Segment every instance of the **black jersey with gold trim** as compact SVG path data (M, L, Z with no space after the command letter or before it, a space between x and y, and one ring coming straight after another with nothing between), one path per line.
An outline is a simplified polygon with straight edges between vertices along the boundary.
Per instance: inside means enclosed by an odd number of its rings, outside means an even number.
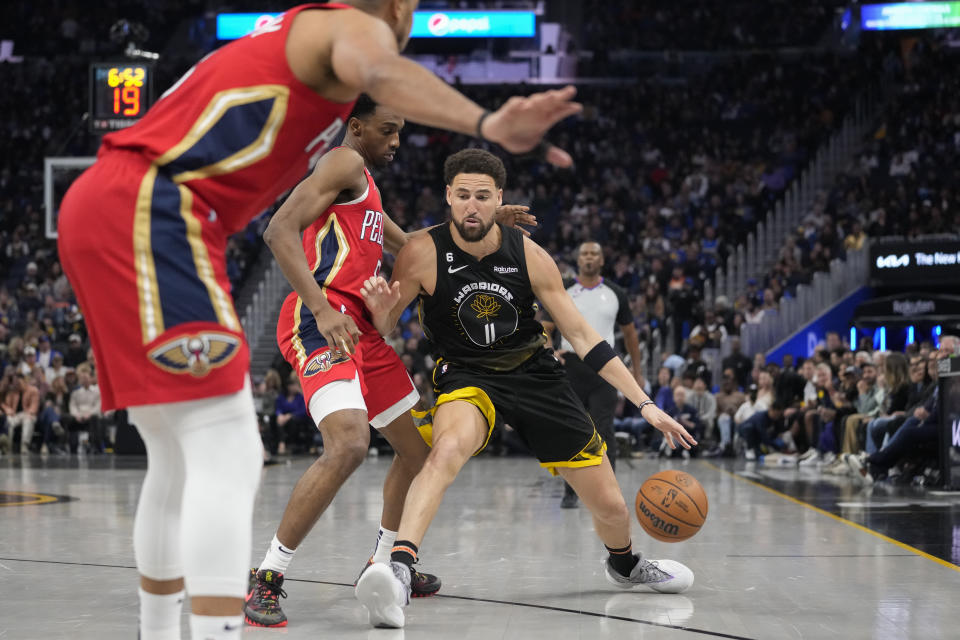
M527 271L522 234L519 230L501 226L501 245L497 251L479 260L459 248L452 238L449 223L430 230L437 253L437 281L433 295L420 294L420 322L427 337L431 342L435 357L497 371L513 370L539 350L545 342L542 325L535 319L535 300Z

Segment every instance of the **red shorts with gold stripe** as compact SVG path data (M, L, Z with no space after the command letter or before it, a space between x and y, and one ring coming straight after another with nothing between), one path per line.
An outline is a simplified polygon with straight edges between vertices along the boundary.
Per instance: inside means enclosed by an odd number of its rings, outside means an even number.
M353 309L348 298L339 299L334 291L327 290L328 301L352 317L362 333L354 354L346 354L338 349L332 350L317 329L316 322L309 310L303 306L295 292L291 293L282 306L277 332L278 346L287 361L298 374L306 403L309 408L312 396L325 385L338 380L350 380L358 376L370 423L378 429L388 425L394 419L414 406L419 396L411 379L398 355L369 323L360 310Z
M249 352L231 297L225 262L227 235L215 212L194 195L188 187L173 182L165 173L140 155L126 150L105 153L71 185L63 200L58 219L58 245L61 264L76 293L93 345L103 408L107 410L147 404L177 402L233 393L241 389L249 369Z

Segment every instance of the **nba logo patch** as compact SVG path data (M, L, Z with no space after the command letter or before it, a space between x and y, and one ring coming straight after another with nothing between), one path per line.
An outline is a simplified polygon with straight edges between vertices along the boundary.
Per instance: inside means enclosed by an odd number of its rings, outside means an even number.
M231 334L211 332L181 336L168 341L149 352L148 356L155 365L166 371L177 374L188 373L195 377L202 377L208 374L211 370L225 365L237 354L241 343L239 338Z
M328 350L318 354L309 360L304 367L302 375L305 377L311 377L320 373L328 371L335 365L349 361L349 356L341 350Z

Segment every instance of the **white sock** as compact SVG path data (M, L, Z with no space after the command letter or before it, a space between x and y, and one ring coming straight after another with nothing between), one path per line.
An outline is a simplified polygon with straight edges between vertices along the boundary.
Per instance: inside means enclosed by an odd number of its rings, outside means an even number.
M390 561L392 548L397 538L397 532L386 529L382 525L378 532L378 538L377 543L373 557L373 562L377 562L389 564Z
M243 616L202 616L191 613L190 620L191 639L196 640L240 640L243 629Z
M139 588L139 627L141 640L180 640L180 618L185 594L183 590L176 593L165 595L158 595L147 592Z
M286 547L280 543L276 535L275 535L272 540L262 563L260 564L259 569L266 569L275 571L285 574L296 550Z

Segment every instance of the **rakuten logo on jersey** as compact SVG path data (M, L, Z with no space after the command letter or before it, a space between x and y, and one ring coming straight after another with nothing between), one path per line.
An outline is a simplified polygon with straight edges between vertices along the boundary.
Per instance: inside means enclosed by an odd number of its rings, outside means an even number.
M468 33L490 31L490 22L488 17L476 18L450 18L447 14L441 13L436 13L431 15L428 21L428 29L432 35L440 37L462 33Z
M877 258L876 263L878 269L906 267L910 265L910 259L908 254L903 254L899 256L895 255L882 256Z

